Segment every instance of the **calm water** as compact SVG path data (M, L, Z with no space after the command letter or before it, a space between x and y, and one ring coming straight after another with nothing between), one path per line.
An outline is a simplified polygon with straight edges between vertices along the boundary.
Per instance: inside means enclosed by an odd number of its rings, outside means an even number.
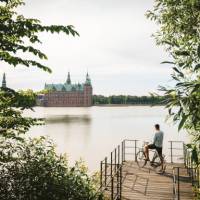
M53 139L57 145L57 151L63 153L67 153L71 165L75 160L84 159L90 170L99 170L99 162L106 156L124 139L135 139L148 141L151 140L154 134L154 130L153 125L158 122L165 134L164 141L165 146L164 150L165 154L168 154L168 140L186 140L186 134L183 132L178 133L176 126L173 126L170 122L166 123L165 119L167 112L162 106L151 107L147 106L137 106L115 107L94 107L87 108L50 108L36 107L34 112L28 111L26 115L37 117L44 117L47 125L32 128L30 132L30 136L48 135Z

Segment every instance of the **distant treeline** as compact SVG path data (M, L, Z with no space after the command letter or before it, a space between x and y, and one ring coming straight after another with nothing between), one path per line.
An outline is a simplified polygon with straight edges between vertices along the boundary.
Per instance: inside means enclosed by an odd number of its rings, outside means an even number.
M147 96L141 96L123 95L113 95L109 96L97 95L93 95L93 105L114 104L119 104L124 105L128 104L139 105L163 105L164 103L164 98L163 96L153 95L154 94ZM37 93L38 94L43 94L47 92L48 91L41 91L36 93L31 90L23 91L23 93L27 95L33 97L31 98L35 97L36 100ZM20 92L22 92L21 90Z
M136 105L140 104L153 105L162 105L164 100L164 97L162 96L140 96L122 95L114 95L106 97L107 96L99 95L93 95L93 103L94 105L109 104L132 104Z

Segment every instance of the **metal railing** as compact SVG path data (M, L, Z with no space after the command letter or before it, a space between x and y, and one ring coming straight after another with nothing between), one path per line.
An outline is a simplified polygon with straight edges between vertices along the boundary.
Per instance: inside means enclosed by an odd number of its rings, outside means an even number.
M120 153L120 147L118 144L118 147L113 150L110 154L110 157L105 157L105 158L102 162L101 160L100 169L100 186L101 192L105 194L107 196L112 200L118 199L119 200L121 199L122 181L122 157Z
M169 141L170 145L170 162L172 163L176 162L176 163L181 160L182 163L182 160L185 164L184 153L185 155L184 150L184 142L182 141ZM180 153L177 154L177 152L178 152ZM176 154L175 152L176 151Z
M188 146L184 145L185 155L184 153L185 157L185 167L187 170L187 172L191 179L192 185L196 187L198 189L200 189L200 166L196 164L192 157L192 150L186 147Z
M105 157L105 158L102 162L101 160L100 169L100 189L102 193L103 193L112 200L121 200L122 198L122 191L123 171L123 162L125 162L128 156L132 157L128 160L133 159L135 162L138 147L137 146L137 140L123 140L121 144L122 145L119 145L111 152L109 157ZM132 150L134 151L129 151Z
M180 180L179 182L180 176L180 168L178 167L174 167L173 170L173 190L174 200L180 200ZM177 170L177 176L175 171L175 170Z
M130 140L126 139L111 152L110 155L103 160L100 165L100 191L111 200L122 200L122 186L125 175L123 171L123 163L127 161L136 161L137 152L141 149L138 147L138 140ZM181 141L169 141L170 145L170 163L177 163L177 161L184 163L185 168L177 166L173 168L173 191L175 200L180 200L180 179L184 178L180 176L180 170L182 169L186 170L189 176L187 177L191 182L199 187L199 168L195 168L191 158L191 152L187 149L185 144Z
M183 147L184 153L183 151L184 157L184 167L173 167L173 188L174 200L180 200L181 198L181 193L180 189L181 187L180 180L184 178L185 179L184 181L190 182L198 191L200 187L200 167L196 165L192 158L192 150L187 148L185 144L183 142ZM185 177L181 176L180 171L182 170L186 170L188 177Z
M128 160L132 160L136 161L136 155L138 151L139 148L137 144L138 142L138 140L134 140L127 139L123 140L121 145L122 149L122 159L124 163L126 161L128 156L129 156Z
M191 180L189 176L187 177L188 176L184 176L184 175L188 173L184 173L183 175L183 172L187 170L186 169L185 167L173 167L173 190L174 200L180 200L181 198L181 186L182 182L186 182L191 183Z

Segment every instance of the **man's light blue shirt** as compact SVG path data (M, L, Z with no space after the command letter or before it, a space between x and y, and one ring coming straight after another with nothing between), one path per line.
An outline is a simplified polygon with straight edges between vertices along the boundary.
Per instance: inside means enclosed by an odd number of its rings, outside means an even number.
M154 136L153 144L157 147L160 147L161 148L163 144L163 140L164 134L162 131L157 131Z

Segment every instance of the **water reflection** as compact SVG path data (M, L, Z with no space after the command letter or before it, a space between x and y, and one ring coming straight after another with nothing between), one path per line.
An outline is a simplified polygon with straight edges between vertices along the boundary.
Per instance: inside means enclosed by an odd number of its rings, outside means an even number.
M55 124L62 123L60 124L65 123L78 123L89 124L91 123L91 119L90 116L86 115L55 115L53 116L49 115L51 116L46 116L45 119L45 123L48 124L52 124L57 123Z
M31 136L47 135L54 140L57 145L57 151L60 153L67 153L69 156L69 160L72 164L81 157L84 159L91 170L99 170L99 162L106 156L124 139L137 139L142 141L145 140L147 141L152 139L154 132L153 125L158 122L165 134L164 139L164 151L167 156L168 152L168 140L185 140L185 134L182 132L178 133L177 128L168 123L164 122L167 112L163 107L159 106L154 107L142 106L131 106L129 107L102 107L80 108L45 108L39 107L35 108L35 112L26 113L26 115L45 118L46 125L42 126L34 127L29 132Z

